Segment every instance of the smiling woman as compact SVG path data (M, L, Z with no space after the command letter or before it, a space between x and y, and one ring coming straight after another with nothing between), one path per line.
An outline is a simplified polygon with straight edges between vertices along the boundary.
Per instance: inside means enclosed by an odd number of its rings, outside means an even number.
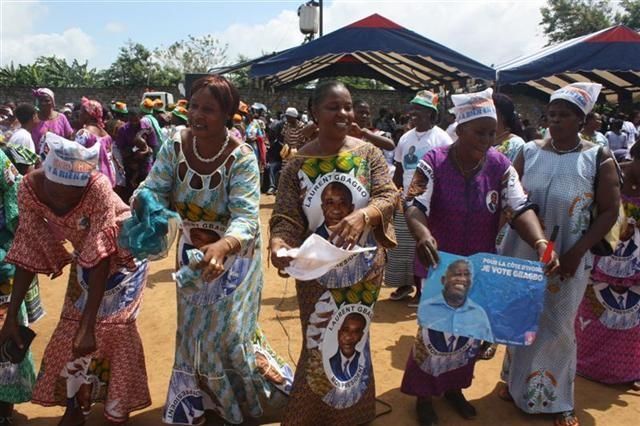
M373 145L348 135L354 118L350 92L341 83L329 82L316 87L313 98L313 112L319 129L318 137L305 145L289 162L282 173L274 211L271 220L271 262L284 274L292 259L276 255L281 248L299 247L308 236L316 234L345 249L357 245L371 247L375 250L355 255L315 280L296 283L305 343L297 368L294 384L282 425L361 424L374 420L375 412L375 392L369 345L369 326L381 284L386 248L395 246L395 235L391 224L397 194L381 151Z
M182 233L178 248L178 268L188 266L195 249L200 250L203 259L197 266L202 272L195 288L178 288L178 326L176 337L175 359L163 419L166 424L205 424L205 410L213 410L228 423L239 424L244 420L241 404L246 403L250 417L259 417L263 411L260 401L278 395L278 389L286 393L291 386L292 372L269 348L257 325L260 297L263 284L259 215L259 173L256 157L249 146L229 134L224 124L238 109L239 95L235 87L223 77L212 75L196 81L192 89L189 112L191 127L175 134L174 140L164 144L149 175L140 187L150 190L165 207L175 207L182 219Z

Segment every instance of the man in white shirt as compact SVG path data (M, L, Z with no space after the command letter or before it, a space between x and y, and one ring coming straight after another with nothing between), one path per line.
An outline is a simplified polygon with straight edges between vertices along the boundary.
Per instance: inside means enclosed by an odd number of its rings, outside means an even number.
M396 168L393 180L396 185L403 188L403 192L406 196L419 160L432 148L453 144L452 138L443 130L435 125L437 117L437 95L427 90L418 92L411 102L411 116L415 127L401 137L395 150L394 161Z
M15 113L16 117L21 124L21 128L15 131L9 140L7 144L20 145L35 153L35 145L32 138L31 133L32 128L35 126L36 111L33 105L24 103L17 106Z

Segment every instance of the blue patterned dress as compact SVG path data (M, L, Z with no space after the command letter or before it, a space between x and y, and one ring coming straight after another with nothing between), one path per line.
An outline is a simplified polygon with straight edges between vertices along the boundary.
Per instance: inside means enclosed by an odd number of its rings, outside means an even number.
M175 359L162 421L171 424L193 424L204 415L204 410L214 410L229 423L239 424L244 421L240 405L246 402L250 416L259 417L263 411L259 401L260 394L269 397L276 388L287 392L291 385L292 371L268 348L257 326L261 291L263 284L259 213L259 169L253 150L246 144L236 147L219 168L209 175L198 174L189 165L184 155L179 134L178 140L163 145L152 170L142 186L152 190L166 206L173 206L182 217L182 233L178 247L178 267L188 264L186 251L227 236L237 239L241 245L240 251L226 259L224 273L212 282L204 283L198 290L186 292L179 288L177 295L178 310ZM266 371L277 372L265 379ZM272 366L262 369L266 361Z
M586 288L592 264L592 255L588 253L583 257L574 277L560 282L557 277L549 279L544 305L535 342L531 346L509 347L504 362L502 375L517 406L527 413L557 413L574 410L574 384L576 369L576 345L574 325L575 318ZM590 223L589 210L593 201L593 189L596 170L596 156L599 144L581 152L574 152L560 155L555 152L541 149L535 142L529 142L523 147L524 165L523 186L528 192L531 201L540 207L539 216L548 236L555 225L560 226L555 249L561 255L574 245L588 229ZM509 229L504 242L503 255L537 261L537 253L519 238L513 230Z

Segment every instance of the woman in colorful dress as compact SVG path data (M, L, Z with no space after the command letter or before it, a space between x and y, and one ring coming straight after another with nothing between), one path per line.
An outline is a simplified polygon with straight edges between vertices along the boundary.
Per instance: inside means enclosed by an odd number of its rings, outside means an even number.
M5 261L17 266L9 310L0 337L1 342L10 339L20 345L21 340L18 331L18 313L28 287L37 273L59 276L67 264L72 264L61 318L45 350L41 367L33 393L32 402L46 406L62 405L66 407L60 426L83 425L93 402L103 401L105 418L114 425L126 422L131 412L149 406L150 400L142 343L136 327L136 322L148 270L146 262L136 262L129 253L118 248L117 239L121 223L131 215L129 209L114 193L107 178L95 172L100 148L96 145L88 149L73 141L69 141L48 133L44 140L48 153L42 168L29 173L20 184L18 199L20 218L13 243ZM66 239L74 248L74 254L68 253L64 245Z
M635 144L630 151L633 161L621 165L624 175L621 199L628 223L613 254L606 257L595 257L590 281L576 319L577 359L577 373L590 379L609 384L635 383L634 388L640 389L640 319L638 315L640 305L640 144Z
M89 148L96 144L100 145L100 150L98 170L106 176L114 188L116 184L116 172L112 156L113 138L106 132L103 117L103 112L102 105L97 101L82 97L80 112L78 119L79 125L83 127L75 134L75 140L87 148Z
M38 109L38 121L31 131L33 141L35 145L35 152L40 154L41 150L41 140L47 132L51 132L65 138L72 138L73 130L67 118L64 114L55 111L55 97L53 91L47 88L40 88L32 92L36 100L36 105Z
M179 287L177 294L178 310L175 357L163 418L167 424L196 425L205 423L205 410L213 410L228 423L239 424L245 420L240 405L246 402L250 417L258 417L264 412L259 399L268 396L278 389L288 392L293 372L266 345L257 325L261 291L263 284L259 214L259 173L256 157L250 146L230 137L225 125L238 108L239 96L237 89L223 77L212 75L197 80L192 87L188 113L190 127L178 134L176 139L163 145L151 172L141 187L151 191L164 206L175 208L182 218L182 233L178 248L178 266L189 265L190 250L199 249L205 257L200 266L203 270L202 285L189 291Z
M576 364L575 318L586 288L592 266L591 248L599 242L616 222L620 202L619 181L614 160L608 150L580 138L579 132L583 125L585 116L593 108L602 85L591 83L573 83L562 88L552 94L547 110L550 138L528 142L515 160L515 167L531 200L539 206L539 216L547 231L560 227L554 247L560 255L559 275L549 280L535 341L531 346L509 347L504 361L503 376L508 386L501 391L501 396L512 400L522 410L528 413L554 413L556 426L577 426L579 422L574 410L574 387ZM533 260L539 255L509 230L506 236L503 251L505 255ZM591 207L597 207L597 218L590 220Z
M397 192L391 180L385 160L377 147L347 135L354 119L351 95L342 83L326 82L316 88L313 97L313 115L319 129L318 137L305 145L290 161L281 176L274 211L270 222L272 263L281 271L290 265L291 258L277 256L278 249L299 247L308 235L318 234L339 247L346 248L357 244L375 249L354 256L313 281L296 281L296 288L305 343L298 364L292 392L284 414L283 425L356 425L372 421L375 416L375 390L368 332L382 281L386 249L395 245L392 221Z
M508 158L493 148L496 129L496 111L492 99L492 88L477 93L452 96L458 125L456 131L458 138L454 145L434 148L421 159L408 192L405 212L410 230L416 241L416 251L419 261L427 268L438 263L438 249L457 255L468 256L479 252L496 253L495 241L500 227L501 213L506 210L511 211L510 225L541 257L547 246L541 226L535 215L535 206L530 203ZM443 394L461 416L467 419L476 417L476 410L464 397L461 390L470 386L481 341L461 336L449 335L419 326L414 346L408 360L401 387L402 392L417 397L417 412L420 425L427 426L437 424L437 416L432 404L432 397ZM553 257L547 268L558 263Z
M15 267L8 263L4 262L7 252L11 245L18 222L18 207L17 192L20 175L7 156L0 150L0 327L4 322L9 306L15 271ZM18 365L10 362L0 362L0 424L9 424L12 420L13 405L19 403L30 401L35 378L35 370L31 353L29 350L24 358ZM26 326L35 321L43 314L41 309L35 312L36 316L32 318L28 313L27 305L23 303L20 307L17 314L17 324ZM37 294L37 281L35 289Z

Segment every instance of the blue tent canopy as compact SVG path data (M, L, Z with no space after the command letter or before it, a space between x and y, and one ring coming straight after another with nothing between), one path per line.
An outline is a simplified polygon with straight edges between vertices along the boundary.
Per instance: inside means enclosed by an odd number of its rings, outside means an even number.
M603 95L618 94L640 94L640 35L624 25L618 25L548 47L536 53L509 62L498 67L497 80L499 85L523 83L549 94L568 83L590 81L603 84Z
M471 77L494 81L495 73L493 69L403 27L379 15L375 14L370 16L299 47L288 50L254 64L250 72L251 77L265 79L268 84L275 86L286 86L328 76L356 76L376 79L399 89L416 90L427 87L464 85Z

